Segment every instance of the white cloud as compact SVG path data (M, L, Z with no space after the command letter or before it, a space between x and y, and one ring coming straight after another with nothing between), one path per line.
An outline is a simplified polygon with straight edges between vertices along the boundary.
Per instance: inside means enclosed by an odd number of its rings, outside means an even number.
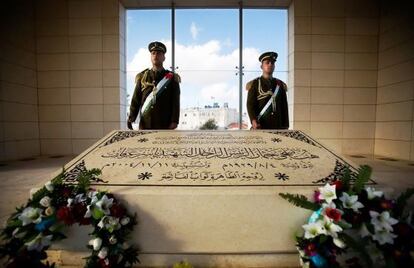
M228 44L229 40L222 42L215 40L211 40L205 43L196 45L185 45L177 43L175 47L176 51L176 65L178 66L177 73L182 77L181 90L181 99L182 107L186 107L203 106L217 101L221 106L225 102L229 103L230 107L238 108L239 78L236 74L239 61L239 49L234 49L227 53L222 52L222 47ZM128 94L132 95L134 84L135 75L139 72L151 66L150 55L146 48L139 48L131 61L127 63ZM244 70L255 70L260 71L260 65L258 61L259 51L254 48L244 48L243 52ZM171 65L171 40L160 40L166 45L167 49L166 60L163 66L168 69ZM246 84L249 80L258 75L258 73L253 73L245 72L243 84ZM243 89L243 99L245 100L246 93ZM210 98L214 95L214 101Z
M192 22L190 28L190 32L193 39L196 40L198 36L198 35L201 30L195 23L196 22Z
M206 101L211 101L213 98L215 103L216 102L222 103L227 102L230 100L237 100L238 96L238 87L235 85L231 85L227 82L221 82L217 83L211 84L203 87L200 92L200 96Z

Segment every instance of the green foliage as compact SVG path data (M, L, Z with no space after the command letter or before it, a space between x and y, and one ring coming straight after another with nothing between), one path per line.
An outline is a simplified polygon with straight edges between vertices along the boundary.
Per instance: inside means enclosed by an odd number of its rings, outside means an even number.
M402 216L403 212L408 200L414 193L414 188L408 188L405 192L401 193L400 196L396 199L396 203L394 211L396 215L401 216Z
M101 174L101 170L94 168L96 169L85 170L87 171L82 171L79 175L78 179L76 180L78 181L77 188L80 190L78 191L86 192L89 188L92 180L99 176Z
M364 261L366 265L366 266L363 267L373 267L373 263L363 244L365 240L361 240L361 242L358 242L350 236L345 233L340 234L340 238L344 241L347 246L356 250L358 254L360 254L361 257Z
M347 166L345 169L345 171L343 177L342 176L341 181L343 185L344 190L345 189L349 189L350 188L351 176L351 172L349 167Z
M86 170L77 175L77 185L64 183L65 171L63 168L62 172L50 181L51 185L46 185L33 194L31 199L29 199L25 206L19 207L9 218L5 227L1 233L3 244L0 245L0 258L8 257L7 267L29 267L48 268L55 266L46 262L47 255L46 250L50 247L47 244L41 245L41 250L27 250L27 243L36 239L41 235L41 238L52 234L51 241L64 240L66 237L63 232L65 228L73 223L80 223L84 220L89 221L76 214L76 204L84 208L91 202L91 198L87 196L90 189L91 181L96 180L99 175L101 175L101 170L95 169ZM93 214L88 223L81 224L89 224L93 226L92 237L100 237L104 241L108 241L111 234L118 238L116 244L109 246L110 254L123 257L116 265L116 267L129 267L138 261L138 250L133 246L125 249L122 245L127 239L136 223L136 215L129 215L126 210L122 214L119 218L128 217L132 220L128 224L124 225L118 230L113 230L109 227L103 228L96 226L105 215L100 209L94 209ZM18 219L22 212L26 207L38 208L42 210L42 220L39 222L31 222L23 226L22 221ZM98 267L99 259L95 250L91 254L87 259L85 267ZM50 207L49 214L45 214L47 210L38 202L47 195L50 199ZM73 200L79 194L83 194L83 200L71 205L67 209L69 197ZM96 196L99 200L108 193L105 191L97 191ZM115 198L115 203L122 207ZM112 194L110 198L114 198Z
M356 180L354 184L353 190L358 194L364 189L365 185L370 179L372 173L372 169L371 167L367 165L362 165L358 170L358 174Z
M314 211L318 210L320 207L318 204L311 202L303 195L286 193L279 193L279 194L282 198L286 200L290 203L294 204L294 205L302 208L307 209Z
M193 268L193 267L189 262L185 261L180 261L182 262L176 263L172 266L174 267L172 268Z
M215 119L208 119L200 128L200 130L215 130L219 127L218 126L216 122Z

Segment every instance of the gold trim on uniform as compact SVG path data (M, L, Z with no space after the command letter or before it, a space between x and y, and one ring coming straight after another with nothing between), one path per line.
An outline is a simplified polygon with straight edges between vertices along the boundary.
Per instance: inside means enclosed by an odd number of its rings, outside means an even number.
M270 96L270 98L273 94L272 90L264 91L263 90L261 84L261 78L259 78L258 81L258 93L257 100L261 100L266 98Z

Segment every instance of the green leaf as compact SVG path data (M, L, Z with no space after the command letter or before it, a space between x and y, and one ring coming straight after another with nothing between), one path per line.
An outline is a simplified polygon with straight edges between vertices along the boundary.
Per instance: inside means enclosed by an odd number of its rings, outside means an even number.
M327 241L328 237L325 235L320 235L319 238L319 243L323 244L324 243Z
M78 181L77 188L85 192L89 189L90 185L90 179L86 174L82 173L81 173L78 178Z
M414 188L408 188L405 192L401 193L400 196L396 199L396 203L394 211L397 216L401 216L409 198L414 194Z
M98 209L94 208L92 211L92 217L97 220L101 219L105 214L104 213L104 212Z
M339 221L338 224L342 229L347 229L352 228L352 225L344 220L343 219Z
M89 188L92 180L93 180L98 177L102 173L100 169L94 168L93 169L82 171L79 175L77 179L78 182L77 187L80 190L86 192Z
M311 202L303 195L286 193L279 193L279 194L282 198L286 200L290 203L294 204L294 205L302 208L307 209L314 211L318 210L320 207L318 204Z
M35 193L33 195L30 201L28 202L34 204L36 204L37 205L41 199L49 194L49 191L44 187L43 187L40 189Z
M371 167L367 165L364 165L359 168L357 177L353 187L354 191L358 194L360 193L363 188L364 190L365 185L370 179L372 173L372 169Z
M351 172L349 167L347 166L346 166L343 177L342 176L341 181L345 190L349 189L351 178Z
M172 268L193 268L193 267L189 262L185 261L180 261L182 262L176 263L172 266L174 267Z
M367 266L365 267L373 267L373 263L363 244L358 242L352 238L352 237L345 233L340 234L340 238L344 241L347 246L353 249L358 253L359 253L362 258L365 262ZM362 242L364 241L363 239Z
M388 268L394 268L398 267L393 258L387 254L386 253L384 257L385 261L385 267Z

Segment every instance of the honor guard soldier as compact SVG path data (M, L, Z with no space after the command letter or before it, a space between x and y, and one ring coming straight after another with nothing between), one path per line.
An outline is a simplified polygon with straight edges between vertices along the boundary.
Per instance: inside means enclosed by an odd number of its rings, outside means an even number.
M175 73L164 69L163 64L165 60L166 47L163 43L155 41L149 44L148 49L151 55L152 68L144 70L138 74L135 79L135 90L131 102L129 115L127 124L128 128L132 130L132 124L139 117L139 129L173 129L177 128L179 122L180 104L180 77Z
M275 68L275 63L278 56L277 52L266 52L259 56L259 61L261 62L262 76L259 77L247 83L245 88L248 90L247 107L248 114L252 125L252 129L288 129L289 126L287 95L287 85L282 81L272 76Z

